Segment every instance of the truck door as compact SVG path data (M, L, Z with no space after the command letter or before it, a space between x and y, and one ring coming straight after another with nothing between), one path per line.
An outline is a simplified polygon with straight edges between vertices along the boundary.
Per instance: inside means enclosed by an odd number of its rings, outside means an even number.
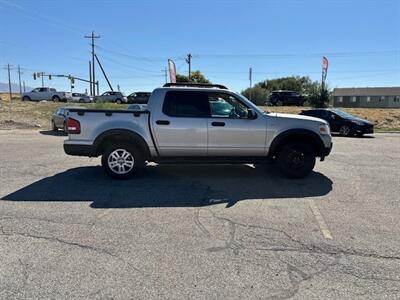
M206 92L181 91L168 91L166 92L163 104L152 117L152 123L158 148L161 156L167 156L171 157L176 156L207 156L207 119L210 115L210 109Z
M213 92L209 92L208 96L211 112L211 117L208 121L208 156L265 156L266 130L266 119L257 112L253 111L253 115L248 114L249 107L237 97L229 93Z

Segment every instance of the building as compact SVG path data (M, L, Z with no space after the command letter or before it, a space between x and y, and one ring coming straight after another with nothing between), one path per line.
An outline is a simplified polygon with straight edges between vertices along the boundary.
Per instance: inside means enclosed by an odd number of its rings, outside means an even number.
M332 103L334 107L350 107L373 108L400 108L400 87L367 87L365 88L334 88L332 95Z

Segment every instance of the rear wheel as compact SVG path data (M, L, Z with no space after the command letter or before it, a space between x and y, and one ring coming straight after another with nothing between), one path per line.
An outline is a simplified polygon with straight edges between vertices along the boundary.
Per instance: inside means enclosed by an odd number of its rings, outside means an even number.
M24 96L22 99L22 101L30 101L31 100L28 96Z
M52 130L54 131L58 131L58 130L57 126L56 126L54 121L52 119Z
M277 101L277 106L283 106L283 102L284 101L281 100Z
M53 96L52 99L53 102L59 102L60 100L61 99L57 96Z
M277 156L276 163L278 168L281 173L287 177L292 178L302 178L308 175L313 169L315 165L315 154L313 150L309 145L298 142L290 142L282 147L279 152Z
M118 179L128 179L132 177L139 169L143 167L145 163L143 155L137 148L132 145L126 144L116 144L108 146L102 156L102 166L106 173L112 177Z
M114 101L118 104L121 104L122 103L121 99L116 99L116 101Z

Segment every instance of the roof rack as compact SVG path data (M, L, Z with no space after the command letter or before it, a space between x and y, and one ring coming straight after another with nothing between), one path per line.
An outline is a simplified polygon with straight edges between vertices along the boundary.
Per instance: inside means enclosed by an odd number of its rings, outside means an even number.
M211 88L228 89L226 86L218 84L214 84L198 83L167 83L162 86L164 87L175 87L173 86L181 87L185 86L186 87L198 87Z

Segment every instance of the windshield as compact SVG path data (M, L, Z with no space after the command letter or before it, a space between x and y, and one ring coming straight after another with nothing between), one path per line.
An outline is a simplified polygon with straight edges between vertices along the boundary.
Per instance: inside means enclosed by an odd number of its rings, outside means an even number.
M332 111L341 117L344 118L355 118L354 116L348 113L341 110L336 109L334 110Z
M263 114L264 113L269 113L265 111L260 108L244 96L240 94L236 93L235 94L236 96L242 99L246 103L253 109L257 110L258 112Z

